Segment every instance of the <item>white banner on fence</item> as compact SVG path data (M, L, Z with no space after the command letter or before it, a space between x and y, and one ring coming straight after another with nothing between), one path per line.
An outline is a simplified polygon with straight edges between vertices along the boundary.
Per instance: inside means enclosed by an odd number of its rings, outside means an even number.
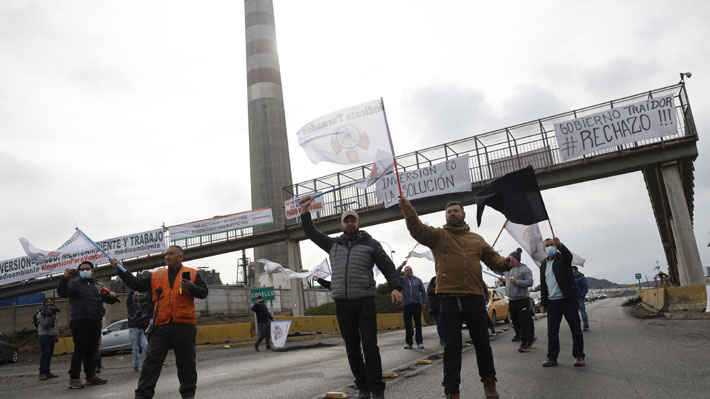
M61 246L55 250L49 251L36 248L25 238L20 239L22 246L28 256L8 260L0 261L0 285L8 284L62 271L68 268L74 268L83 261L90 261L94 263L108 262L108 259L77 231ZM159 229L98 241L99 246L112 256L120 259L137 257L166 251L166 246L163 229Z
M272 345L276 348L281 348L285 346L287 338L291 323L291 320L272 320L270 324L271 332L271 337Z
M403 196L410 200L449 193L471 191L471 181L469 172L468 155L464 155L438 164L406 172L400 174L400 179ZM388 174L376 183L376 193L378 200L384 202L386 208L398 204L399 190L395 174Z
M211 234L219 233L251 227L273 223L273 216L271 208L262 208L260 209L227 215L168 227L171 241Z
M284 202L284 206L286 219L294 219L301 215L300 202L299 198L293 198ZM309 211L313 213L314 212L322 211L324 206L323 197L319 196L312 201L308 208Z
M664 136L678 134L678 125L676 113L672 94L611 109L554 125L555 134L562 159L565 160L598 150L628 143Z

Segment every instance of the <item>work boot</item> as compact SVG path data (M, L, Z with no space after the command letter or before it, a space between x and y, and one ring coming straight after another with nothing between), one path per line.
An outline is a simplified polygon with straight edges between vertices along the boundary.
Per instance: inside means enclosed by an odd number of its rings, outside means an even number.
M545 367L553 367L558 365L557 360L548 358L545 362L542 363L542 366Z
M483 382L486 399L497 399L499 398L499 394L497 393L496 386L496 381L495 377L486 377L488 378L484 378Z
M446 395L446 399L460 399L460 394L458 393L447 393Z
M576 358L575 361L574 366L577 367L583 367L585 366L585 362L584 358Z
M369 389L360 389L358 394L357 399L370 399L371 397L371 395Z
M59 376L50 372L49 372L45 374L48 379L56 378Z
M80 389L85 387L83 383L82 383L80 379L70 379L69 384L69 388L72 389Z
M47 375L43 373L40 373L38 378L39 378L40 381L43 381L48 379Z
M106 384L108 380L99 377L95 375L93 375L86 378L86 384L89 385L97 385Z

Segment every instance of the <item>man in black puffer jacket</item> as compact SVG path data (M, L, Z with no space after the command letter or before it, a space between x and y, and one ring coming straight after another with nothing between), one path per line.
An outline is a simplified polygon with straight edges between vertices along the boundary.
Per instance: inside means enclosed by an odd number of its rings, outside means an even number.
M85 388L80 379L81 366L83 362L86 377L86 383L90 385L105 384L106 380L96 376L95 369L96 352L101 331L102 320L105 312L103 306L104 302L111 304L117 302L116 294L100 286L93 277L94 271L94 264L88 261L84 261L78 266L79 278L69 281L75 269L66 269L58 284L57 292L60 297L69 299L71 307L71 320L70 324L74 345L74 350L69 371L70 378L69 389Z
M394 265L379 243L366 232L359 230L359 219L356 211L348 210L341 215L341 227L343 234L336 238L331 238L315 228L307 208L311 201L310 197L304 197L301 204L301 219L305 235L323 250L329 253L332 275L330 287L336 306L336 315L342 336L345 342L348 359L357 386L360 392L358 398L384 398L385 385L382 379L382 368L377 339L377 327L375 303L376 287L373 270L375 264L386 278L392 290L392 301L397 304L402 303L401 284ZM364 362L360 347L361 341L364 354Z

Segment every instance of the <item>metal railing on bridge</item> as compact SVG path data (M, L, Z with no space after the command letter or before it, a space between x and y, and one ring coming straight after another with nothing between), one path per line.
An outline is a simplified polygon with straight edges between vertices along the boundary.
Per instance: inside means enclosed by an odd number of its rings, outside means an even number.
M500 177L507 173L532 165L536 170L614 152L621 152L682 137L697 135L684 83L662 88L587 107L470 137L465 138L405 154L396 157L399 171L403 172L428 166L467 154L469 155L469 171L472 183L483 182ZM673 95L679 123L675 134L617 146L596 151L580 157L563 161L555 137L554 124L574 119L648 99ZM324 206L319 217L338 215L347 209L367 209L384 206L376 197L374 184L365 190L352 187L334 191L323 195ZM369 164L287 186L282 189L286 199L330 190L363 178L369 175L373 165ZM287 224L298 224L298 219L291 219Z

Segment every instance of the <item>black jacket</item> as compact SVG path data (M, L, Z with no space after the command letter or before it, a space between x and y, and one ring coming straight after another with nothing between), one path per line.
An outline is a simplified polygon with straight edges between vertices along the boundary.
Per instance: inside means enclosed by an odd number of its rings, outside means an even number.
M572 253L563 245L561 244L555 257L552 265L555 278L559 287L562 292L565 299L569 299L576 300L577 292L572 272L571 264L573 257ZM548 289L545 276L547 264L547 260L542 260L540 267L541 295L541 306L547 306L548 298Z
M261 303L255 303L251 309L256 315L257 323L264 323L268 322L273 319L265 304Z
M61 298L69 298L69 302L71 306L71 320L102 320L105 312L103 305L104 302L112 304L117 302L117 298L113 298L106 294L101 294L101 285L93 278L88 279L78 278L71 280L65 277L61 277L58 284L57 293Z
M344 235L333 238L317 230L313 224L310 212L305 212L301 217L303 229L307 237L322 249L329 253L332 270L331 287L332 297L339 300L350 299L358 299L376 297L376 285L374 277L373 266L376 265L386 278L391 288L401 290L401 284L394 265L378 241L374 239L366 232L361 230L355 240L347 240Z
M436 278L434 275L430 281L427 289L427 293L429 305L429 313L431 314L440 312L439 297L435 294L436 284L435 282Z

